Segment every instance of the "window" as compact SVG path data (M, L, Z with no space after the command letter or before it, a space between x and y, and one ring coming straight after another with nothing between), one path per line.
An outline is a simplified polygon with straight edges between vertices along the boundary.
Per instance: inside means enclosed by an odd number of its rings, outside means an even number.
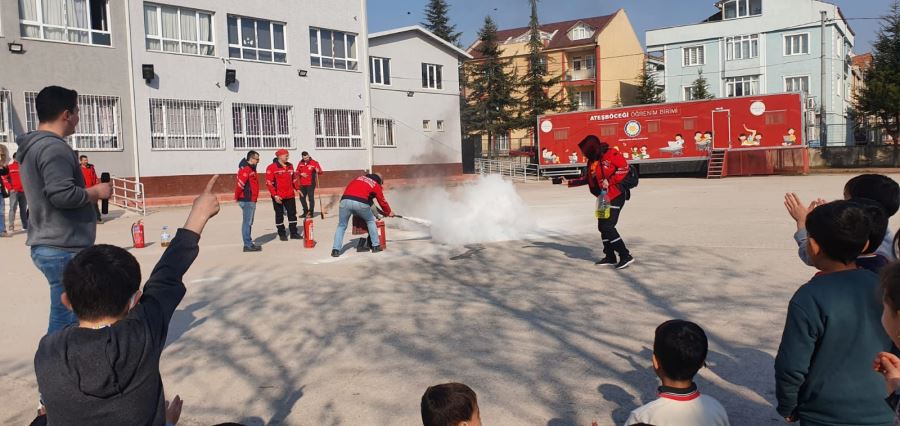
M151 4L144 4L144 22L147 50L197 55L215 56L214 32L211 13L184 8Z
M379 147L394 147L395 145L393 137L393 120L380 118L376 118L373 120L374 136L374 146Z
M798 77L785 77L785 92L799 92L808 93L809 89L809 76L802 76Z
M659 120L651 120L647 122L647 129L648 133L658 133L660 130L660 124L661 124Z
M508 152L510 149L510 138L509 134L496 134L495 139L496 145L498 150L502 152Z
M570 31L569 38L574 41L577 40L581 40L589 38L591 35L591 30L583 25L579 25Z
M575 98L577 105L579 109L593 109L595 106L594 97L594 91L593 90L589 91L585 91L577 92Z
M161 99L150 99L151 148L155 150L212 150L224 148L220 127L220 102L210 101Z
M784 56L809 54L809 34L807 33L802 34L788 35L784 36Z
M311 66L331 69L350 70L354 71L358 69L358 62L356 40L356 35L339 31L315 28L310 28L310 56Z
M705 64L705 46L695 46L691 47L683 48L683 66L697 66Z
M236 103L231 107L233 112L234 149L247 148L277 149L292 147L292 107L285 105L269 105Z
M696 93L696 87L692 86L685 86L687 87L683 87L683 100L686 101L690 101L698 99Z
M574 57L572 66L574 70L578 71L584 69L590 70L594 69L594 61L595 59L593 55L582 56Z
M19 0L21 32L23 37L83 44L89 44L109 46L111 42L111 35L109 29L109 21L108 0Z
M759 80L758 76L744 76L740 77L725 78L726 92L726 96L730 97L747 96L754 95L759 93Z
M688 118L684 118L683 121L683 126L684 130L691 130L695 129L696 125L696 117L690 117Z
M11 119L11 103L10 92L5 90L0 90L0 143L10 143L13 139Z
M390 58L371 57L370 73L370 82L373 84L384 85L391 86L390 65Z
M733 19L761 15L762 13L762 0L729 0L723 2L722 6L723 16L724 19Z
M768 127L768 125L775 125L784 124L786 121L786 111L768 111L764 113L765 119L765 123Z
M565 128L563 129L554 130L554 139L559 141L560 140L568 140L569 130L568 128Z
M316 143L316 148L362 148L361 123L362 111L354 110L322 109L316 108L314 112Z
M431 121L429 120L423 120L422 122L422 126L423 130L427 132L431 131Z
M601 136L609 137L613 137L617 135L618 124L609 124L607 125L602 125L601 128Z
M422 63L422 87L430 89L442 89L442 66L433 64Z
M443 120L437 120L436 123L436 127L437 131L441 132L445 131L445 125Z
M759 56L759 36L755 34L753 35L746 35L726 38L726 56L727 60L753 59Z
M265 62L286 63L285 30L284 23L238 16L228 15L228 35L229 57L248 60Z
M119 98L113 96L79 95L77 101L80 119L74 134L65 139L76 150L89 151L120 150L121 146L119 143L120 121ZM37 130L39 122L36 110L36 102L37 92L25 92L26 116L26 127L29 132Z

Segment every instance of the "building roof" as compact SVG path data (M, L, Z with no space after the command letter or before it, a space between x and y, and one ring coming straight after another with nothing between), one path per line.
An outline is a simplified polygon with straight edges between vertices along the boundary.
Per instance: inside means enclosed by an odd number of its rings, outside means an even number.
M424 28L418 25L403 27L369 34L369 40L407 32L418 32L438 43L462 57L468 59L472 59L471 55L465 51L441 38Z
M871 52L857 55L852 58L852 65L859 68L868 68L871 64L873 60L873 56Z
M589 46L595 44L597 34L603 30L621 10L609 15L551 23L540 25L539 30L552 35L549 41L545 41L545 50L559 49L572 47L585 46ZM508 41L519 37L528 33L529 27L518 28L501 30L497 32L498 43L502 45ZM581 22L595 31L594 36L585 39L577 40L571 40L568 36L568 31ZM467 49L474 58L478 59L480 56L475 50L481 41L477 40Z

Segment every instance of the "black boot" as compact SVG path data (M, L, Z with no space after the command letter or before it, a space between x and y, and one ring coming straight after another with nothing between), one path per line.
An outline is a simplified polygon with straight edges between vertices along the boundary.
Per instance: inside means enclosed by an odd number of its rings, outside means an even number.
M632 257L623 240L620 238L610 243L611 248L619 255L619 261L616 265L616 269L624 269L634 262L634 258Z
M277 226L277 232L280 240L283 241L288 241L288 238L287 233L283 225L279 226Z
M297 225L296 223L291 223L290 225L289 223L290 231L290 239L299 240L303 237L299 234L298 230Z
M604 258L594 263L603 266L614 266L618 263L616 257L615 252L608 241L603 241L603 246Z
M359 238L358 240L357 249L356 247L357 252L366 252L370 250L370 248L367 244L367 240L364 238Z

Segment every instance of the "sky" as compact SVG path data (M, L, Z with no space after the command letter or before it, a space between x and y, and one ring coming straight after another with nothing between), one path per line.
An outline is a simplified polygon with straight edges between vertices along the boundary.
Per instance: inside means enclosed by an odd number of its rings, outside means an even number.
M643 44L645 31L651 29L699 22L716 12L715 0L540 0L539 5L539 18L541 22L555 22L610 14L621 8L625 9L639 38ZM466 48L474 41L486 15L491 14L500 29L528 26L530 11L528 0L449 0L451 24L457 24L457 30L463 32L462 43ZM880 24L878 20L853 18L877 18L886 13L892 0L833 0L829 2L839 5L856 35L855 54L870 52ZM424 10L428 0L368 0L369 18L369 31L372 32L418 24L424 21Z

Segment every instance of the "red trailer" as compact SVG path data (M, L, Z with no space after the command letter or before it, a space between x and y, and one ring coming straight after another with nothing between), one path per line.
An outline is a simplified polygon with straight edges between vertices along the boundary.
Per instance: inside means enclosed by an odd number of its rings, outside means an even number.
M698 165L706 170L708 176L777 174L784 173L807 173L808 167L803 98L800 93L790 93L648 105L547 115L539 118L538 157L539 165L546 175L561 174L565 170L584 167L586 162L577 145L585 136L595 135L625 156L630 163L639 165L643 172L653 168L670 172L696 170Z

